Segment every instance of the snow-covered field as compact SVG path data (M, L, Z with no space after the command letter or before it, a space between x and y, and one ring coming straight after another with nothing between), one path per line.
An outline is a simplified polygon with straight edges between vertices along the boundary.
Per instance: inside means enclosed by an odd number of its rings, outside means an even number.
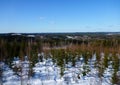
M98 75L98 70L94 65L96 61L96 56L94 56L88 61L88 65L87 65L83 62L84 60L82 56L80 58L77 62L76 60L75 66L73 66L72 67L71 62L67 62L69 63L64 65L63 76L61 76L61 67L57 66L55 62L54 64L51 58L46 59L42 58L44 59L41 61L38 59L39 63L38 61L34 66L35 67L30 68L31 63L28 59L26 55L23 61L22 61L18 58L20 57L15 57L12 63L12 67L11 67L7 65L3 62L0 62L0 66L2 70L2 75L0 81L0 85L112 85L111 80L111 79L113 72L112 66L110 64L105 70L102 77L100 78ZM29 74L31 73L32 75ZM31 71L32 69L32 73ZM85 72L85 76L84 74Z

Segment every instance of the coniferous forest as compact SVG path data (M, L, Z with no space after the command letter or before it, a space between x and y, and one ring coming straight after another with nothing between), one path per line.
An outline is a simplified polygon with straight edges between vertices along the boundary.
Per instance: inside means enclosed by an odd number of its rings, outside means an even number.
M119 85L120 83L120 35L116 33L109 35L106 34L108 33L57 33L31 34L23 34L17 35L19 34L10 33L12 34L1 34L0 37L0 81L1 85L10 85L9 81L13 79L16 79L16 81L20 81L20 85L38 85L38 84L34 84L30 82L38 78L42 81L42 85L46 84L45 83L45 80L53 80L57 81L58 78L66 82L63 85L78 85L73 83L73 81L79 85L80 82L88 79L90 85L98 85L98 81L100 85L115 85L113 84ZM46 75L43 75L46 73L40 74L43 70L47 71ZM9 78L6 77L14 75L13 77L8 79ZM4 73L7 71L9 72L10 69L10 74ZM45 69L41 69L43 68L42 66L48 67ZM57 84L56 82L56 85L61 85L63 84ZM39 85L41 85L41 83L39 83Z

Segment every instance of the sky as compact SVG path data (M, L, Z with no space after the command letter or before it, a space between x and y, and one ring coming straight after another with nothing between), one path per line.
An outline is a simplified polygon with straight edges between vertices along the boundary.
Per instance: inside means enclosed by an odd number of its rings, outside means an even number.
M12 32L23 33L37 33L56 32L120 32L120 0L0 0L0 33L8 33Z

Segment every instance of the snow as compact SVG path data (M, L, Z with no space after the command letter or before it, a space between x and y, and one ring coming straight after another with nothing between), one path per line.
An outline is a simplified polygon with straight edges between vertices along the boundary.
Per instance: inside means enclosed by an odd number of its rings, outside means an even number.
M62 77L60 74L60 67L53 63L52 61L53 60L49 58L47 59L43 59L42 63L41 61L37 62L33 68L32 67L33 73L33 75L32 76L28 76L30 68L29 70L29 67L30 63L27 58L27 56L26 56L24 61L22 61L18 58L14 58L12 65L13 69L15 66L20 67L21 65L21 71L17 72L17 74L15 74L15 73L12 68L11 68L3 62L0 62L0 67L1 67L3 71L2 76L2 84L0 84L1 85L112 85L110 81L112 75L111 75L113 71L111 68L111 66L108 66L104 72L102 79L102 81L98 76L98 71L94 66L94 64L96 60L95 54L92 59L88 61L88 64L90 65L84 65L86 64L82 61L84 60L82 56L76 63L75 67L74 68L71 64L71 62L67 62L69 63L65 65L64 75ZM86 75L81 74L83 73L83 72L88 70L89 69L91 70L89 71L88 71ZM86 68L88 69L83 69L84 66L88 67ZM118 72L118 75L120 75L120 72ZM41 55L43 55L42 53ZM40 54L39 55L40 57Z

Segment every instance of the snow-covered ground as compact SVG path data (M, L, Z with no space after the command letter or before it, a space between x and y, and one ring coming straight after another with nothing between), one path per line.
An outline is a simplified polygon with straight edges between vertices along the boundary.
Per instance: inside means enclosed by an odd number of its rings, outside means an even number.
M14 58L12 65L12 68L11 68L3 62L0 62L1 67L2 71L2 78L0 84L1 85L112 85L110 80L111 80L112 75L111 75L113 71L109 65L108 69L107 67L103 74L103 77L101 78L98 77L98 72L97 68L94 67L94 64L96 60L96 57L94 56L88 61L88 65L87 65L82 61L84 60L81 56L80 58L77 62L76 60L76 65L74 66L71 65L71 62L68 62L68 64L65 64L63 75L62 77L60 74L61 71L59 66L58 66L54 63L53 62L51 58L45 59L43 57L42 63L39 59L38 61L40 61L36 63L32 69L32 75L29 75L30 70L30 64L31 64L28 60L26 55L25 58L22 62L18 57ZM20 68L15 71L13 71L13 68ZM83 74L84 72L86 73L85 75Z

